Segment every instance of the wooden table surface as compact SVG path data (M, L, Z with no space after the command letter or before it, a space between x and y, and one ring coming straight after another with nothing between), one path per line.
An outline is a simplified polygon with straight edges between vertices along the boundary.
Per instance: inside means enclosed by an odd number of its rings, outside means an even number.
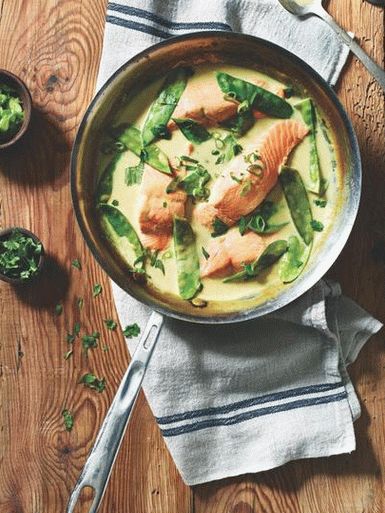
M106 0L1 0L0 5L0 67L11 70L23 78L31 90L35 107L32 129L21 145L0 155L0 227L19 225L29 228L41 238L48 252L47 270L33 289L17 290L2 282L0 286L0 513L64 513L66 503L127 364L128 354L121 332L108 332L103 325L103 319L116 316L108 279L93 259L82 239L72 211L69 186L69 157L76 129L93 94L100 56L104 25ZM353 454L290 463L279 469L190 488L184 485L165 446L149 408L141 395L117 460L101 510L106 513L385 513L385 349L383 332L371 339L350 371L363 407L361 418L356 423L357 449ZM385 178L384 97L378 85L355 59L350 58L336 91L354 123L362 153L363 165L363 195L357 222L347 245L330 274L341 282L344 292L381 320L385 322L385 272L384 259L385 227ZM360 0L332 0L328 8L341 25L355 33L359 42L379 64L384 64L384 11ZM67 349L66 334L79 319L85 334L97 330L110 351L94 350L87 360L82 357L78 340L73 357L65 361L63 355ZM76 383L87 370L107 379L107 390L100 395ZM75 426L71 433L65 431L61 414L64 407L74 412ZM103 294L92 300L92 287L96 282L103 285ZM54 307L60 301L64 305L63 315L55 317ZM83 269L79 271L70 265L73 258L80 258ZM84 308L80 312L76 305L77 297L84 297ZM79 511L88 511L86 496ZM376 243L376 259L371 251Z

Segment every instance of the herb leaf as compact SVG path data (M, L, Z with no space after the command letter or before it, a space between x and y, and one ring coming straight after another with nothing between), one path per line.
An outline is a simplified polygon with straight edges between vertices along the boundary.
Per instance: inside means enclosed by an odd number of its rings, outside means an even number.
M211 233L211 237L216 237L220 236L224 234L229 230L229 226L225 224L222 220L217 217L215 217L212 224L213 232Z
M140 160L138 164L135 166L127 167L125 170L125 181L126 185L130 186L135 184L139 184L141 183L144 170L144 164L142 160Z
M84 299L82 297L78 297L77 300L77 306L80 311L83 308L84 304Z
M315 205L320 207L321 208L325 208L327 204L327 200L325 199L317 199L313 200L313 201Z
M247 216L241 218L238 225L241 235L244 235L249 229L257 233L274 233L276 232L288 224L288 222L273 224L268 221L278 210L278 209L275 203L269 200L265 200L256 210Z
M69 410L68 409L64 409L62 412L62 415L64 420L64 424L67 431L70 432L72 429L74 424L74 420L73 416Z
M125 329L123 331L123 335L127 338L132 338L138 336L141 330L137 323L135 323L131 325L127 325Z
M94 374L90 373L85 373L80 380L80 383L89 388L95 390L100 393L104 391L105 387L105 380L104 378L100 379L95 376Z
M92 349L97 347L98 345L98 341L100 337L100 333L99 332L95 332L90 335L84 335L82 338L82 346L85 353L87 354L88 350L88 349Z
M59 303L55 307L55 314L56 316L60 316L62 314L63 310L63 305Z
M79 270L83 269L82 268L81 264L79 260L79 259L75 258L77 259L72 260L71 264L73 267L78 269Z
M101 294L102 290L103 290L101 285L99 284L95 284L93 288L93 297L96 297Z
M114 331L116 329L117 325L117 323L112 319L105 319L104 322L108 330Z
M320 232L323 231L324 227L323 223L317 220L314 220L314 218L311 222L311 227L312 227L314 231Z

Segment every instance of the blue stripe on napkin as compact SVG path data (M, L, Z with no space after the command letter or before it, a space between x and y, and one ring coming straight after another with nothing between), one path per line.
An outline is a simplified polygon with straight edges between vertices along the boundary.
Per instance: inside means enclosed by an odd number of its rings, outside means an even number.
M168 437L175 436L212 427L234 425L254 418L286 411L294 409L307 407L339 401L346 399L348 394L344 391L339 393L335 394L312 398L299 400L286 403L273 405L268 407L251 410L245 412L231 417L209 419L188 424L184 424L173 428L165 429L161 429L163 436Z
M163 39L171 37L176 34L165 31L164 27L173 31L184 30L182 31L190 30L194 31L199 30L218 30L233 31L229 24L218 22L173 22L167 19L146 10L116 3L110 2L106 10L116 13L124 15L124 17L109 14L105 17L107 22L113 24L152 35ZM132 17L140 18L143 20L148 20L162 27L159 28L132 20Z

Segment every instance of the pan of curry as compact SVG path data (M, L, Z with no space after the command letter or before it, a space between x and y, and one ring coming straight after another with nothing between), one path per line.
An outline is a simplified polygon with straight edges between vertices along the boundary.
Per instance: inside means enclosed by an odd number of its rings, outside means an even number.
M224 323L244 321L269 313L292 302L317 282L336 260L350 234L358 209L361 186L361 168L359 151L353 128L335 93L317 73L301 60L278 46L255 37L223 32L203 32L174 38L154 46L130 60L117 71L100 90L86 112L74 143L71 166L71 183L74 208L83 235L94 256L113 281L134 298L151 307L154 311L101 431L75 491L88 484L95 488L94 512L98 505L146 367L162 323L162 315L197 323ZM118 404L126 404L123 417L117 414Z

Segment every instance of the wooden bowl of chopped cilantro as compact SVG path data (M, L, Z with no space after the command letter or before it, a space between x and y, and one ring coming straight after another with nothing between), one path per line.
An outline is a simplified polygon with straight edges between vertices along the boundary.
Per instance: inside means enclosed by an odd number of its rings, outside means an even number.
M15 227L0 231L0 279L12 284L20 284L28 282L36 277L39 273L42 267L44 258L44 250L41 241L31 232L23 228Z
M30 121L32 105L31 96L23 81L13 74L0 68L0 150L10 146L20 139L27 129Z

